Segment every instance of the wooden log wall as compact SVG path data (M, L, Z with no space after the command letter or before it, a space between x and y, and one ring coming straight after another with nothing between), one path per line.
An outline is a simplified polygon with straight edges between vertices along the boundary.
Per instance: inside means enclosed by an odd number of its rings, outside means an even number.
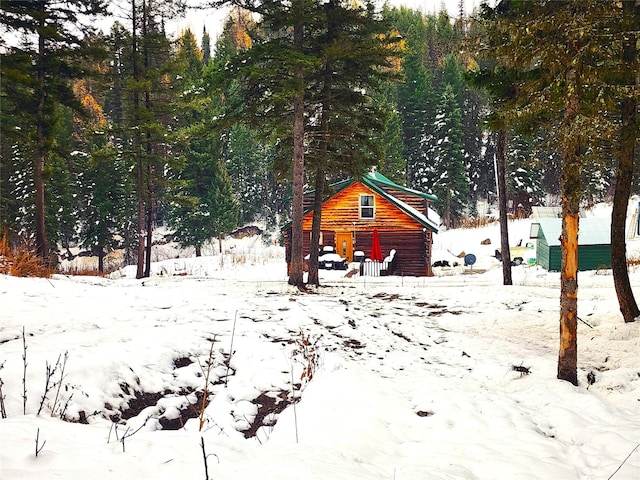
M429 248L431 243L431 232L415 231L378 231L383 257L389 256L392 249L396 249L397 269L393 275L418 276L430 275L430 270L425 249L426 238L428 237ZM360 250L364 252L366 258L369 258L371 252L372 238L372 233L368 232L360 232L356 237L356 246L354 250Z
M411 230L422 229L421 225L411 217L400 210L381 196L371 190L361 183L356 182L324 203L322 216L321 229L329 231L354 231L353 222L356 222L355 230L371 230L375 228L389 230ZM375 219L359 219L359 201L362 194L375 196ZM312 211L305 215L303 222L303 230L310 230L312 223Z
M433 275L430 263L432 243L432 233L412 217L360 182L355 182L324 203L321 227L322 235L321 245L335 245L335 232L355 232L355 242L354 251L364 251L366 259L370 256L372 235L374 229L378 230L383 256L387 257L392 249L396 249L397 265L396 275L418 276ZM403 191L387 187L388 193L426 215L429 200ZM363 194L375 196L375 219L359 219L360 205L360 197ZM312 212L308 212L303 219L303 250L306 256L310 251L310 233L312 225ZM314 199L312 195L305 199L305 207Z

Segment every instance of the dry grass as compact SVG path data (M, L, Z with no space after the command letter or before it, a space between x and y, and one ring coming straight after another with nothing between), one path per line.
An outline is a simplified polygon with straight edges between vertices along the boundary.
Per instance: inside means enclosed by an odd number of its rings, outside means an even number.
M640 266L640 256L634 256L627 259L627 265L630 267L636 267Z
M99 272L97 268L89 267L81 267L75 266L65 270L64 273L68 275L75 276L93 276L108 277L112 270L107 271Z
M627 267L629 271L636 272L640 267L640 257L637 253L635 255L628 258L627 261Z
M462 218L459 222L458 228L467 229L472 229L486 226L491 224L497 222L497 219L489 217L474 217L472 218Z
M0 240L0 274L3 274L20 277L40 277L49 278L53 273L53 269L44 264L34 251L26 245L22 245L15 248L11 247L5 233Z

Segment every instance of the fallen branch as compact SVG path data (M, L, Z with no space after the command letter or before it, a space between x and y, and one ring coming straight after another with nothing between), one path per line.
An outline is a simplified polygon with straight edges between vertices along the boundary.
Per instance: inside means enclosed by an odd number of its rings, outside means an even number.
M590 328L593 329L594 327L585 321L580 318L581 317L576 317L578 320L586 325Z
M607 480L611 480L618 472L622 467L635 451L636 450L640 447L640 443L638 443L627 456L613 473Z

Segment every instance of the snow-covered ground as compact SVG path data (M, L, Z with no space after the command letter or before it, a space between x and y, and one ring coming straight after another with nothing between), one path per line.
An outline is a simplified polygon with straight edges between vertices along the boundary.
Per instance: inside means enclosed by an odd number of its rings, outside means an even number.
M55 276L51 279L25 279L0 276L0 375L7 419L0 419L0 479L206 479L350 479L422 480L427 479L639 479L640 471L640 322L623 324L609 271L579 273L579 387L557 380L559 276L536 267L513 267L514 286L502 286L500 264L491 256L500 239L495 224L485 229L443 232L434 239L437 252L475 254L475 266L443 268L433 278L344 276L345 271L321 271L323 287L308 295L288 286L282 249L248 240L225 246L235 253L198 258L177 258L155 263L153 277L136 281L132 266L108 278ZM512 244L528 237L530 221L510 222ZM202 393L209 372L210 401L200 419ZM633 288L640 287L640 270L631 270ZM629 251L638 251L638 240L629 240ZM44 401L47 367L52 373ZM313 378L302 375L311 365Z

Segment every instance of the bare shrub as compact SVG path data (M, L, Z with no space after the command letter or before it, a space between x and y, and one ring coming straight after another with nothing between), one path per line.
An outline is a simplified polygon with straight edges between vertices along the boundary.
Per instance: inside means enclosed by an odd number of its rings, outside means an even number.
M211 373L215 366L214 346L217 338L214 336L210 340L210 347L208 357L204 365L201 363L198 357L198 362L205 381L200 404L198 407L199 427L199 431L203 430L206 420L205 412L209 402L209 395L210 391L209 389Z
M4 384L1 377L0 378L0 414L1 418L6 419L7 415L4 400L5 400L5 396L2 390L2 387ZM4 361L0 366L1 371L4 366Z
M309 335L301 331L295 341L295 347L291 354L294 361L302 365L303 369L300 379L303 383L307 383L312 380L315 373L321 364L321 358L322 350L318 344L321 337L313 338Z

